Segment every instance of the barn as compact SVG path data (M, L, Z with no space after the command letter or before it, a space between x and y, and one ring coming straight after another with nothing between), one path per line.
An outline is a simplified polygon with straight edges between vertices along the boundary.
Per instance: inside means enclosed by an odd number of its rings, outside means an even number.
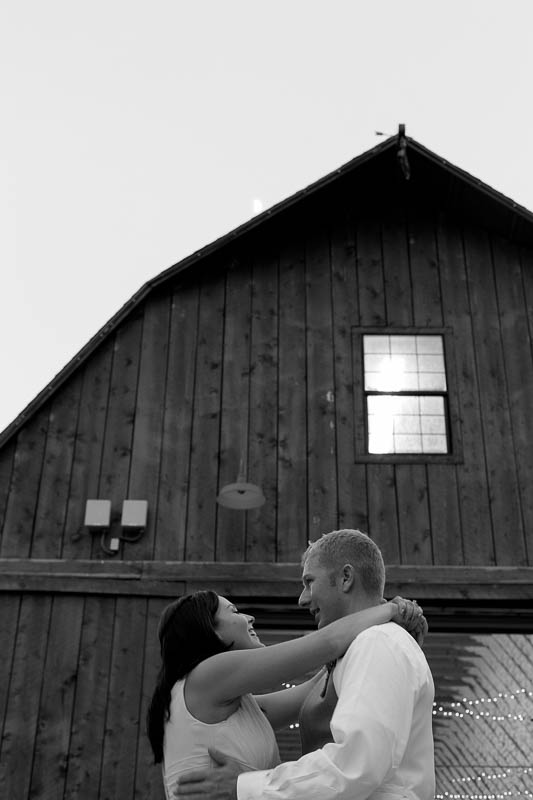
M397 134L147 282L0 435L0 787L5 799L162 800L160 770L152 764L143 721L158 665L157 620L164 605L184 592L209 585L254 614L265 642L301 635L312 628L312 618L296 606L300 583L299 558L308 541L334 528L355 527L367 531L383 550L388 574L387 593L418 598L431 624L425 647L436 683L435 730L438 798L524 797L533 792L533 457L533 214L406 135L402 125ZM279 734L283 757L298 757L297 730Z

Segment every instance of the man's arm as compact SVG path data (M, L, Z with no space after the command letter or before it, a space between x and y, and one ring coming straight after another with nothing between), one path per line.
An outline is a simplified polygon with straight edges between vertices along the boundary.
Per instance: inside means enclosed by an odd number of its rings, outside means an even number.
M214 767L208 770L202 769L188 772L184 784L180 778L173 789L173 797L183 800L237 800L237 779L239 774L243 772L243 767L220 751L210 748L209 753L214 763Z

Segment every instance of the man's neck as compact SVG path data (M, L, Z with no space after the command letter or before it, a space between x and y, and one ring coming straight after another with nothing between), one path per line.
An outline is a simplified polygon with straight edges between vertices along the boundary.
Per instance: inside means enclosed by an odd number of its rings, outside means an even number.
M361 594L354 594L350 599L346 615L362 611L376 606L382 604L382 597L379 598L359 593Z

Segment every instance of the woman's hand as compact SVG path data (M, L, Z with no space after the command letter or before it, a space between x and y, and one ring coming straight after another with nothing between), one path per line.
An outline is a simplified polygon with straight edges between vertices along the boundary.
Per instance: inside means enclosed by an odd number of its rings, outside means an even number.
M422 609L415 600L408 600L399 596L395 596L390 602L396 605L398 610L393 616L391 620L403 626L416 639L417 643L421 646L428 631L428 625Z

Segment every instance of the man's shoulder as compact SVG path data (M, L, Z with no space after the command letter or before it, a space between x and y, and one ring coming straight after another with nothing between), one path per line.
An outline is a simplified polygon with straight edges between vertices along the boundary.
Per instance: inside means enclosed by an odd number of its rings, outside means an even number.
M415 640L405 629L395 623L385 623L385 624L373 626L360 633L347 650L343 658L339 659L335 673L336 684L343 681L345 675L357 673L361 668L372 671L374 664L390 663L412 675L417 675L420 681L425 682L429 679L430 671L424 653Z
M374 639L381 640L398 639L398 632L400 632L400 638L407 633L402 627L393 622L388 622L382 624L370 626L360 633L352 643L350 647L356 646L362 642Z
M362 650L366 651L371 644L387 646L396 640L396 633L394 629L400 627L391 622L382 624L371 626L358 634L349 646L344 656L339 661L339 663L346 662L357 656Z
M384 624L371 626L359 634L346 651L344 659L349 660L362 650L367 648L373 644L376 648L391 650L395 652L401 651L414 658L420 657L424 658L422 651L415 639L401 626L393 622L389 622Z

